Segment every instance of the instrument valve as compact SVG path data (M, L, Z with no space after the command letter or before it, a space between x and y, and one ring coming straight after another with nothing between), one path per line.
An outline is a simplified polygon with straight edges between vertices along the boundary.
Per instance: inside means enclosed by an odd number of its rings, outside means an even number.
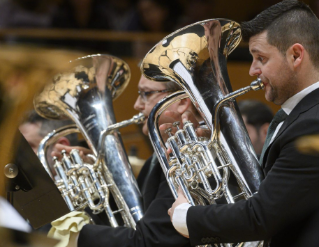
M172 137L172 132L171 134L172 128L167 128L164 133L165 133L170 137Z
M195 180L194 180L190 183L190 187L194 190L198 188L198 182Z
M184 130L179 128L180 123L181 122L177 121L173 123L173 126L177 128L177 130L175 134L176 137L180 146L182 147L186 145L187 145L188 142L186 137L185 132Z
M181 130L180 129L179 127L180 123L181 122L177 121L173 123L173 126L177 128L177 130Z
M196 132L193 126L193 123L189 120L184 123L184 127L183 128L186 133L188 138L190 141L191 142L196 142L198 140Z

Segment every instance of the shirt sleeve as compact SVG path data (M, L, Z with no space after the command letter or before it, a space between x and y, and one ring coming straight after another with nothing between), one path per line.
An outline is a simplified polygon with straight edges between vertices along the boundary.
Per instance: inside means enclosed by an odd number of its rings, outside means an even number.
M191 205L188 203L183 203L175 208L172 220L173 225L176 230L184 235L186 235L188 236L189 234L186 221L187 212L188 210Z

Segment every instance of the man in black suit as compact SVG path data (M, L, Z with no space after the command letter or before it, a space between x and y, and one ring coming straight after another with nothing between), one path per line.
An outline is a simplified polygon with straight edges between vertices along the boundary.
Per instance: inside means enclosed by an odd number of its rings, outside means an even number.
M250 21L242 24L243 37L249 42L249 49L253 59L250 71L250 76L258 76L265 85L265 99L281 106L280 114L288 116L279 120L268 145L265 144L264 153L261 164L266 176L260 187L259 192L248 200L226 205L190 206L181 192L178 198L169 211L175 228L183 235L189 237L192 245L199 245L211 243L223 243L262 240L270 240L270 246L287 246L310 247L319 245L319 161L318 157L306 155L298 151L295 144L297 139L306 135L311 135L319 132L319 21L306 4L293 0L281 2L267 9Z
M142 219L136 223L136 230L122 226L115 228L103 225L85 225L77 236L72 235L70 243L66 246L92 247L104 246L141 247L183 247L190 246L189 240L177 233L171 223L166 209L174 202L174 198L171 192L161 167L155 155L154 155L147 160L138 177L137 181L142 194L144 210L144 215ZM140 96L137 99L134 108L145 115L146 119L142 127L144 135L148 135L147 118L155 104L165 96L180 89L180 88L175 82L166 82L166 83L151 81L142 76L138 86ZM189 99L185 99L172 105L169 109L173 111L183 112L187 110L193 109ZM68 152L75 147L69 147L57 144L56 148L61 151L64 149ZM51 155L57 156L58 152Z

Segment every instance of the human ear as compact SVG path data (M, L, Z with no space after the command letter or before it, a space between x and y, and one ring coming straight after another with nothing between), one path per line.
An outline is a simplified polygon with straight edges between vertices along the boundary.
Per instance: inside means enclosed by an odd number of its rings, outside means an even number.
M70 141L65 137L61 137L61 139L60 137L56 143L62 144L63 145L70 146Z
M289 52L291 55L294 69L300 66L304 58L305 53L305 49L304 48L301 44L297 43L293 45L288 49L290 50Z
M177 108L177 111L181 114L185 112L190 106L192 104L190 99L189 98L185 98L185 99L180 100L179 104Z

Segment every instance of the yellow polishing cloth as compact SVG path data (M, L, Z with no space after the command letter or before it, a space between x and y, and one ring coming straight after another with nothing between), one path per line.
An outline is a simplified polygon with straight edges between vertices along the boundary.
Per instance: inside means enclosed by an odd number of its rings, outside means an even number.
M47 236L58 239L61 241L55 247L77 246L76 244L79 233L83 226L89 223L90 223L90 219L88 215L84 212L77 211L73 211L52 222L52 227L49 232Z

